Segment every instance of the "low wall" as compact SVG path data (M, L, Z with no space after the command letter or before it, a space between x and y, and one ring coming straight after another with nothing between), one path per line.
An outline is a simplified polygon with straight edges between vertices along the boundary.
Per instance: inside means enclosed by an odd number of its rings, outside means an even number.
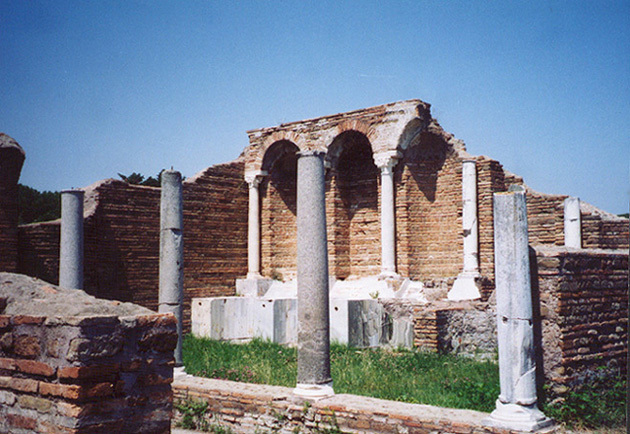
M56 433L103 433L108 432L169 433L172 405L173 352L177 339L175 319L171 314L158 314L132 304L95 299L81 291L63 289L23 275L0 272L0 432L23 433L39 432Z
M563 248L537 247L536 267L532 271L534 298L540 298L534 305L539 307L539 315L541 319L541 342L544 349L543 363L545 377L554 384L554 392L560 394L566 392L569 387L581 384L586 377L621 373L626 374L626 360L628 348L628 250L567 250Z
M278 386L259 385L186 376L175 380L173 387L176 402L201 401L208 403L205 419L209 425L213 424L228 427L235 433L274 432L284 433L307 432L386 433L424 434L429 433L511 433L515 431L482 427L482 420L489 414L468 410L450 409L391 401L361 396L342 394L310 403L292 394L292 389ZM177 414L175 420L183 415Z

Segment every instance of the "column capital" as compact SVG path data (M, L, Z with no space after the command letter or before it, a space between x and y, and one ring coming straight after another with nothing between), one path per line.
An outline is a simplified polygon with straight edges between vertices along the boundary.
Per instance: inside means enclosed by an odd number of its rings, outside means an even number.
M320 150L315 149L313 150L304 150L297 152L297 154L298 158L311 156L322 157L326 155L326 151Z
M373 155L375 165L383 171L386 170L390 170L397 164L399 159L402 158L402 154L398 151L394 150L395 151L386 151L377 153Z
M255 170L253 171L245 172L244 177L245 180L248 184L250 188L257 188L260 183L264 177L268 174L266 171L259 170Z

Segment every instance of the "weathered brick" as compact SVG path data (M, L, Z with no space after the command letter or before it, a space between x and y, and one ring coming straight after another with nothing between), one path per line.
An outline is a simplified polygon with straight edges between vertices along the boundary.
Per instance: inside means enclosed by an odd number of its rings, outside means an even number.
M30 374L37 375L45 376L49 377L54 375L56 370L55 368L43 362L36 361L30 360L16 359L14 363L18 371Z
M31 379L17 378L2 376L0 379L0 388L10 389L23 392L36 393L38 390L38 381Z
M30 430L35 430L37 426L37 422L35 419L21 415L15 414L6 414L6 419L9 425L13 427L18 428Z
M46 318L41 316L21 315L15 315L11 317L12 325L19 325L26 324L39 325L43 323Z
M105 365L79 366L72 366L59 368L57 376L61 379L90 379L95 378L110 377L120 371L120 364Z

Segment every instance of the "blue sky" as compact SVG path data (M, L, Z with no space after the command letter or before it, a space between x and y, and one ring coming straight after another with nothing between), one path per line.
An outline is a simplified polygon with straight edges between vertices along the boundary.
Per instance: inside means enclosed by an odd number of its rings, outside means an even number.
M506 169L521 175L534 190L573 195L613 213L628 212L630 162L630 1L593 1L191 1L73 1L3 0L0 4L0 130L15 138L28 154L20 182L44 191L86 186L97 180L137 172L150 176L172 166L188 177L208 166L235 159L248 143L246 130L419 97L432 105L433 114L445 129L466 142L469 153L498 159Z

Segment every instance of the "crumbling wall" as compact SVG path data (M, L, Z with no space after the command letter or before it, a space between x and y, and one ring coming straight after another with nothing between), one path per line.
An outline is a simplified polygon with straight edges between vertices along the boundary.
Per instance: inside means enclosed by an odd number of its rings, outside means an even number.
M0 410L0 431L16 433L39 432L72 433L116 432L169 433L172 407L173 352L177 339L175 318L170 314L157 314L141 307L125 303L95 299L82 291L60 288L23 275L0 272Z
M16 141L4 133L0 133L0 271L7 271L16 272L18 264L18 182L25 157L25 153Z

